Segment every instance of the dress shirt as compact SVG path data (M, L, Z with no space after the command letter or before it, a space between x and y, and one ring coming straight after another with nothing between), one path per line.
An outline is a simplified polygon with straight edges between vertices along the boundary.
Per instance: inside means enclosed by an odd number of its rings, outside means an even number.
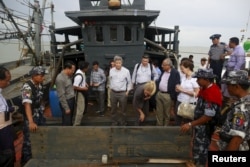
M110 89L114 90L115 91L127 91L131 90L132 86L131 80L131 76L129 70L127 68L123 67L122 66L120 70L115 69L117 68L112 68L110 71L110 76L109 74L110 82Z
M151 75L153 75L153 80L156 81L159 77L157 72L154 66L152 64L152 72L151 69L151 64L149 64L149 62L147 66L143 66L143 65L138 63L137 65L136 63L133 73L132 78L132 82L133 84L144 83L150 81L151 81ZM139 67L137 66L140 65Z
M8 106L6 101L2 94L2 90L0 87L0 112L4 112L8 111Z
M170 71L168 72L165 71L162 76L161 80L159 84L159 90L162 92L167 92L168 90L168 82L170 75Z
M105 90L105 86L106 78L104 71L100 68L99 67L96 71L94 70L91 71L90 82L90 83L95 84L93 83L98 83L99 85L98 87L94 87L91 89L99 91L103 91Z
M243 46L237 45L234 49L231 55L230 56L230 57L227 64L227 68L231 69L232 70L238 70L246 68L242 65L245 65L245 53L243 48L241 47Z

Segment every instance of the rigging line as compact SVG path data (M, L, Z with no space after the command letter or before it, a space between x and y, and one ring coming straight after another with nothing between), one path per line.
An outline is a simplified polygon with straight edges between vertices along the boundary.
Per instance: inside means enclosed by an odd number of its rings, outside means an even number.
M186 53L199 54L207 55L207 53L194 52L191 52L179 51L181 53Z
M26 13L21 12L15 9L7 8L12 11L13 11L13 14L15 12L21 14L26 17L28 17L28 14Z
M0 19L2 19L6 21L11 23L11 21L7 19L3 18L0 16ZM20 26L27 28L29 27L22 25L24 24L16 23L17 24ZM15 29L12 24L11 25L13 29ZM5 23L5 22L4 21L4 23Z
M12 13L12 17L18 18L23 20L27 22L28 21L30 21L26 19L13 14ZM5 12L0 10L0 12L1 12L5 14L8 14ZM43 21L49 22L51 21L45 20ZM46 28L49 28L47 25ZM38 23L34 23L32 24L36 24ZM26 16L29 17L29 15ZM40 26L42 25L41 23Z

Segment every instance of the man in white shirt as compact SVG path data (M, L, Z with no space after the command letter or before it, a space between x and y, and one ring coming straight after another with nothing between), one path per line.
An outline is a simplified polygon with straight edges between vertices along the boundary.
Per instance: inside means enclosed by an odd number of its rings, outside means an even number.
M75 120L73 125L76 126L82 125L81 124L81 123L83 115L85 108L85 98L83 92L88 90L88 86L86 82L86 79L85 72L88 70L89 64L90 63L86 62L81 61L80 63L79 61L79 68L76 72L74 76L74 81L73 83L74 89L76 92L76 97L77 95L76 102L76 111Z
M132 76L132 82L134 85L138 85L145 84L147 82L152 80L155 81L159 78L158 74L155 68L152 64L149 63L149 56L145 54L142 57L141 63L137 63L134 68L134 70Z
M14 167L15 155L14 145L14 141L12 125L12 120L11 116L14 109L13 107L9 107L5 99L2 95L2 89L6 87L10 84L11 76L10 72L5 68L4 67L0 67L0 166L9 167Z
M112 68L110 71L109 79L110 79L111 99L111 107L112 121L113 121L112 125L127 125L126 118L127 98L130 90L132 89L131 77L130 73L128 69L122 66L123 61L122 57L118 56L115 56L114 59L115 64L115 68ZM118 102L120 107L121 105L121 112L122 114L120 116L117 110L117 106Z

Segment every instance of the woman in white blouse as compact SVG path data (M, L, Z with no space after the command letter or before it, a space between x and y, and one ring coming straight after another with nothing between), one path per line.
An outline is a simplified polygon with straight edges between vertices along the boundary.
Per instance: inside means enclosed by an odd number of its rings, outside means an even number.
M192 78L193 70L194 66L192 62L188 60L185 60L181 62L180 67L181 72L185 74L181 79L181 83L180 85L176 85L176 91L179 92L175 106L175 124L177 125L181 125L183 121L185 122L190 121L184 119L180 116L177 115L177 111L179 104L183 102L194 103L196 100L196 96L198 95L199 91L199 86L197 82L195 81L197 80L196 78Z

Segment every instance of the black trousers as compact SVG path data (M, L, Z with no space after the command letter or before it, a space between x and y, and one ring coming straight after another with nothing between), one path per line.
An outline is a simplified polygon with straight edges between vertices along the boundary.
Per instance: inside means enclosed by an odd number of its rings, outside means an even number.
M67 102L71 112L66 114L65 110L64 109L60 103L60 107L62 112L62 125L65 126L72 126L73 124L73 120L72 122L73 118L74 108L75 102L75 98L70 98L72 99L68 99Z
M12 125L10 125L2 129L0 129L0 166L3 167L14 167L15 158L14 141L14 131Z
M213 70L213 72L216 76L217 74L216 83L219 87L220 86L221 80L221 75L223 67L224 60L211 60L210 63L210 68L214 69Z

